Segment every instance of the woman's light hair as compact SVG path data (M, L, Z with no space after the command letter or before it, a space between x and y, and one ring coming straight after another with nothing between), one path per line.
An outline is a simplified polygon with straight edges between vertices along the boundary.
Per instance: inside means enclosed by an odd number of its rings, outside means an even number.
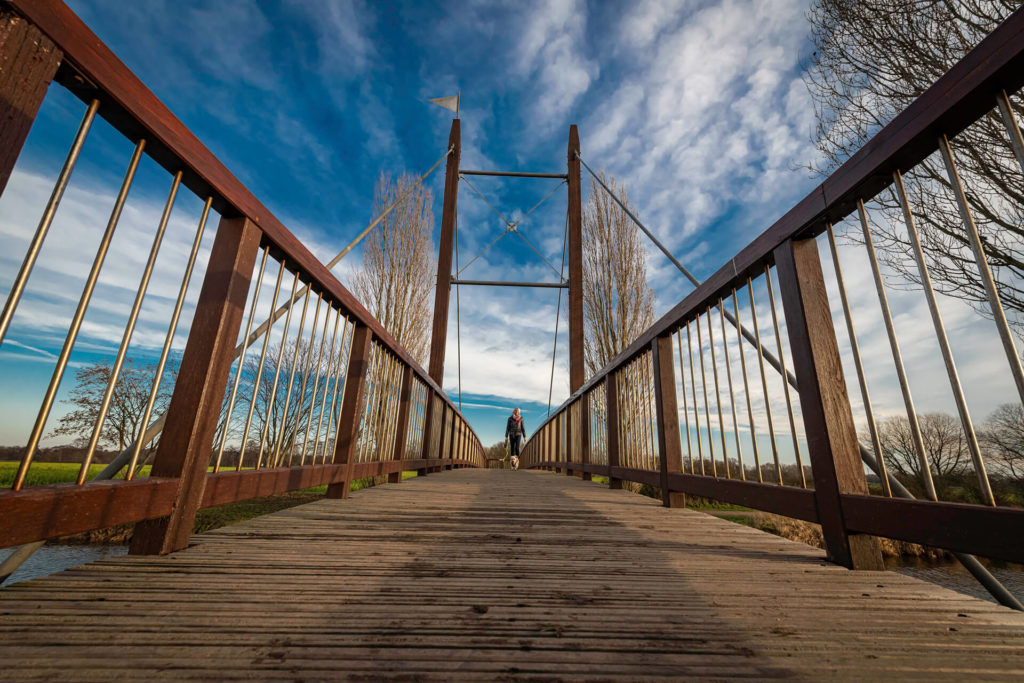
M520 414L520 410L517 406L516 408L514 408L513 413L514 415L518 415Z

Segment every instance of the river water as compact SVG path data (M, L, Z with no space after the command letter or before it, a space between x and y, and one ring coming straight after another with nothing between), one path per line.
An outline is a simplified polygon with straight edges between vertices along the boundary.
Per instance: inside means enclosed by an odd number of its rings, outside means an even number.
M35 553L5 582L3 586L44 576L104 558L121 556L127 553L127 545L45 545ZM924 561L913 558L888 558L887 569L928 581L962 593L990 601L996 602L981 585L957 562ZM1002 563L990 563L988 569L1019 599L1024 601L1024 566ZM12 553L13 549L0 550L0 563Z

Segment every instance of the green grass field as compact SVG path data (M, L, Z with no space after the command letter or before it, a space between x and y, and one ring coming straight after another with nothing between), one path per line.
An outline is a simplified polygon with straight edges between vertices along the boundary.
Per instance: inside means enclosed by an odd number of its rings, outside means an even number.
M30 486L72 482L76 481L81 465L77 463L32 463L25 480L25 486ZM7 488L11 486L17 473L19 463L11 461L0 461L0 487ZM101 464L92 464L89 469L87 480L91 479L101 472L105 466ZM148 476L151 466L145 465L138 476ZM117 477L123 479L123 473Z

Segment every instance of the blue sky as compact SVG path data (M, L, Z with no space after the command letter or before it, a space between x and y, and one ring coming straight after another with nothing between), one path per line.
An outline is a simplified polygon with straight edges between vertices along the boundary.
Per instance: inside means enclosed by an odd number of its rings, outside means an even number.
M813 109L800 76L800 58L807 53L806 0L638 2L244 2L73 0L68 4L216 155L322 260L328 260L370 221L374 182L380 173L424 172L445 150L451 117L425 100L462 91L463 168L564 172L569 125L579 124L583 158L628 184L630 199L645 222L700 279L710 274L818 184L802 167L817 157L812 143ZM0 443L24 442L88 265L77 254L94 249L132 146L98 122L25 297L49 285L68 292L67 299L20 312L0 354L4 381L25 388L0 398ZM555 290L463 289L461 293L462 380L465 409L485 444L500 440L509 409L519 404L532 431L546 412L557 294ZM56 86L51 91L0 208L0 233L15 247L0 256L0 294L6 293L84 107ZM72 363L113 354L121 329L104 323L103 312L130 305L133 263L143 261L168 183L167 173L146 162L120 232ZM555 276L528 248L510 234L463 275L475 279L539 280ZM461 185L459 210L460 252L463 262L502 232L504 225L466 185ZM556 180L471 180L508 218L515 219L559 184ZM523 232L556 266L561 253L566 201L563 189L521 224ZM649 247L649 276L661 315L692 288L653 247ZM201 203L185 192L171 217L170 249L186 254ZM169 302L157 296L148 299L134 345L158 349ZM556 405L568 395L564 316L553 385ZM455 304L453 295L444 387L456 392ZM356 250L334 272L347 285L362 256ZM152 291L174 291L178 275L158 269ZM439 229L443 173L430 178ZM862 267L847 276L867 283Z

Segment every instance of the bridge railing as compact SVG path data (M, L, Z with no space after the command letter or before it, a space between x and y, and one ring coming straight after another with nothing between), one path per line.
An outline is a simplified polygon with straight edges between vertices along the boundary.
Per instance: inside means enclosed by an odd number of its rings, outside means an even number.
M7 300L0 324L0 340L31 328L31 321L48 313L59 285L32 288L31 273L41 252L56 247L46 240L79 157L88 153L88 133L98 119L107 122L134 146L97 253L65 252L66 262L45 262L47 274L89 273L73 319L55 332L65 340L11 488L0 492L0 548L121 524L136 523L132 552L168 552L185 546L198 508L327 484L329 497L345 497L353 479L383 475L400 482L401 472L484 466L483 447L459 410L412 357L304 245L224 167L62 2L51 0L0 2L0 107L0 193L4 189L52 79L86 104L86 112ZM123 332L114 361L99 364L103 399L94 401L85 419L95 425L75 484L36 484L40 442L50 434L51 415L77 342L97 343L86 316L97 308L108 315L103 325ZM136 176L160 168L170 174L170 189L156 228L121 220ZM125 469L115 480L93 481L90 464L119 410L137 410L121 443ZM153 243L131 307L115 305L136 246L143 235ZM141 321L163 344L132 345ZM172 350L176 334L188 330L179 362ZM180 288L164 292L149 284L172 279ZM211 245L208 238L213 214L220 216ZM188 228L179 216L191 207L193 221ZM188 283L202 279L198 298ZM182 188L195 197L179 197Z
M665 505L680 504L679 494L698 495L821 524L827 550L833 560L852 567L878 568L874 535L1016 562L1024 561L1024 509L998 506L993 490L994 466L980 449L921 250L915 222L940 208L909 197L903 179L911 177L939 195L963 245L952 256L984 288L977 306L994 321L1013 383L1024 401L1024 373L1000 295L1018 287L1012 266L992 274L993 251L1019 238L1011 225L1024 215L1024 147L1019 126L1019 91L1024 81L1024 11L1018 11L806 197L675 306L557 409L524 446L523 466L609 477L614 488L629 480L660 489ZM933 457L923 439L872 236L898 223L913 251L917 269L910 288L925 295L932 317L917 324L930 329L943 355L948 385L955 402L979 505L940 500ZM866 249L886 335L878 340L888 348L889 376L869 394L834 233L847 229L856 249ZM871 406L885 388L888 403L903 406L922 500L915 500L886 467ZM1002 188L971 191L980 176L964 170L980 153L1008 179ZM973 145L979 125L1000 140L988 147ZM1008 213L1011 229L991 218L998 210ZM867 429L858 435L852 407ZM819 252L833 263L827 277ZM857 379L847 384L844 365Z

